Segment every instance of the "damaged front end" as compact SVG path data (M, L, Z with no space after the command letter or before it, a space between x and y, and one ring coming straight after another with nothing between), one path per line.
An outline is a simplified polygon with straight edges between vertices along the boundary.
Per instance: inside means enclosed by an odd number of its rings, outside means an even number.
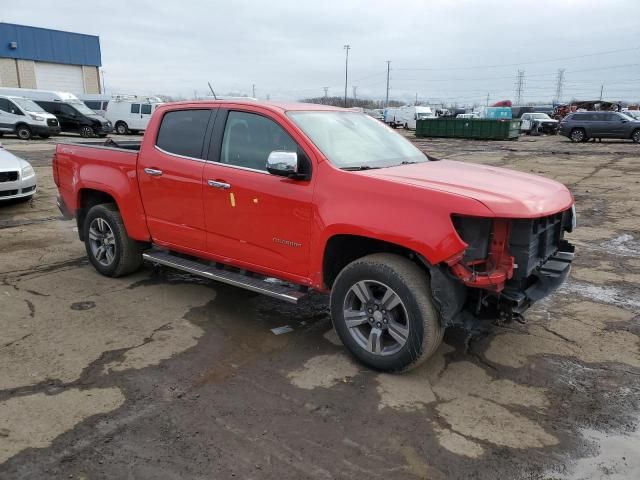
M574 254L574 246L564 239L564 233L572 231L575 225L575 211L573 207L555 214L531 219L513 219L452 216L453 223L459 236L467 245L465 250L448 259L440 266L431 268L431 283L433 296L440 309L442 318L447 325L465 323L471 319L488 318L500 321L519 319L532 304L548 295L562 284L568 276Z

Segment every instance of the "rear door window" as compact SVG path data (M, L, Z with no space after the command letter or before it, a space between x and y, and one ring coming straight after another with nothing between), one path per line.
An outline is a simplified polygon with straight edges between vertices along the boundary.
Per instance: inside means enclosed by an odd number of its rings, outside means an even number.
M131 113L134 114L139 114L140 112L140 104L131 104Z
M168 153L192 158L203 159L202 153L204 140L208 124L212 111L207 109L201 110L190 109L167 112L163 117L156 141L156 146Z

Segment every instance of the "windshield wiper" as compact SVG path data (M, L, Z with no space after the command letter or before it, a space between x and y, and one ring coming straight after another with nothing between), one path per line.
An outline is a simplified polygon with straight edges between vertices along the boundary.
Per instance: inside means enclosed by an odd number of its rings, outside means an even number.
M365 170L383 168L381 167L374 167L366 165L359 165L361 166L345 167L341 167L342 170L349 171L360 171Z

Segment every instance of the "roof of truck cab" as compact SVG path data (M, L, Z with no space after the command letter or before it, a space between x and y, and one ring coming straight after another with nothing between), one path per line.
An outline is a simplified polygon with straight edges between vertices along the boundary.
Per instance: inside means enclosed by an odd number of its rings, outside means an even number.
M227 105L258 106L277 111L351 111L352 110L332 106L308 103L292 102L284 102L258 101L252 100L228 100L199 100L175 102L164 104L170 108L174 106L200 105L207 106L223 106Z

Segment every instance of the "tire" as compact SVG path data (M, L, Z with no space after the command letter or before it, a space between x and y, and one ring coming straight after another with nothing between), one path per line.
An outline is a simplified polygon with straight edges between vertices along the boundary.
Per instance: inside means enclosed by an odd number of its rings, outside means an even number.
M116 123L115 128L116 133L120 135L125 135L129 133L129 129L127 124L122 121L120 121Z
M142 263L142 249L140 244L128 236L121 216L115 204L101 204L90 208L83 225L86 252L90 261L97 271L103 275L111 277L118 277L132 273L139 269ZM102 253L98 250L103 247Z
M16 129L16 135L22 140L28 140L32 138L32 132L29 126L25 125L18 125Z
M584 129L580 128L574 128L570 133L569 137L571 141L575 143L584 142L588 140L586 136L586 133Z
M409 128L407 123L405 123L403 128L406 130L410 129Z
M41 134L39 135L42 139L46 139L50 138L50 135L49 134Z
M334 327L342 342L355 357L370 368L387 372L406 371L419 365L435 352L442 341L444 330L437 311L432 301L428 275L412 261L395 254L380 253L366 256L351 263L342 270L336 279L331 292L331 311ZM368 303L362 302L368 298Z
M637 129L632 133L631 138L634 143L640 143L640 129Z
M82 126L79 132L81 137L84 138L89 138L94 137L95 133L92 127L88 126Z

